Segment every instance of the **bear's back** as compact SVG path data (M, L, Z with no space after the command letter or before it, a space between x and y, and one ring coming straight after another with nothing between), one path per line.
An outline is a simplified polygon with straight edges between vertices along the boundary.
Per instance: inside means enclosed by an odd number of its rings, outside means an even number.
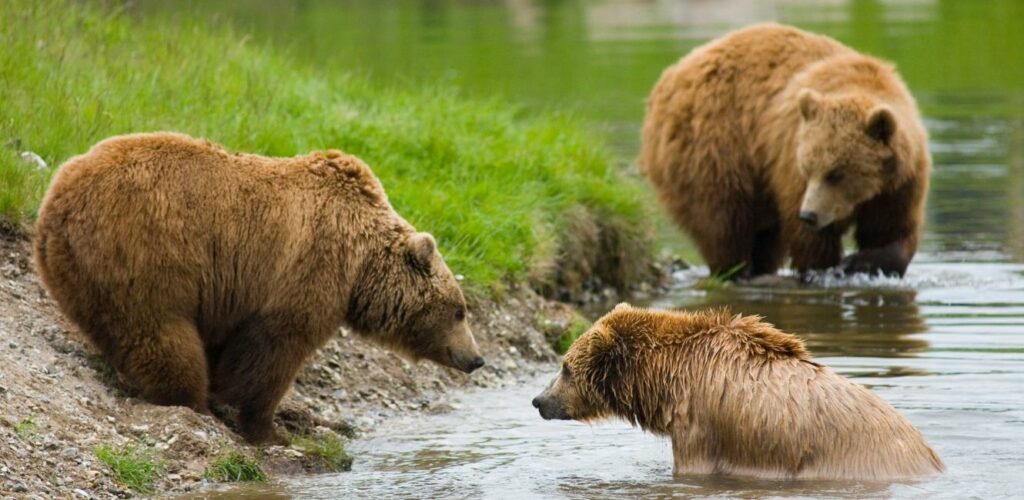
M123 135L101 142L85 154L70 159L58 171L48 191L36 223L35 260L42 279L67 315L81 324L97 311L142 308L229 325L282 295L298 294L300 276L312 287L317 279L329 286L329 265L310 268L309 262L322 262L323 256L347 255L340 247L350 239L338 232L346 229L332 209L346 205L375 221L380 215L366 216L365 196L337 201L332 198L336 191L317 190L325 174L340 178L355 172L358 186L374 186L359 175L376 180L358 160L345 161L346 168L324 168L332 157L339 161L349 158L336 153L320 153L285 159L229 153L214 144L177 133Z
M756 347L767 331L795 338L755 319L743 318L717 333L724 338L715 346L719 353L715 373L703 379L707 384L698 390L698 400L714 403L700 410L716 437L722 441L723 462L734 472L767 477L847 478L880 479L918 476L943 471L942 462L909 420L872 391L813 361L806 352L780 355L780 351Z

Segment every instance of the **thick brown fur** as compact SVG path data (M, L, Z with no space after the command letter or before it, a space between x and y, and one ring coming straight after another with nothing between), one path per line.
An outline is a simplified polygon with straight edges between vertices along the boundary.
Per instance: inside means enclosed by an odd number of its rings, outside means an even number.
M886 402L867 389L812 361L802 342L753 316L733 316L723 310L692 313L647 310L621 305L601 319L573 345L565 356L562 371L534 402L545 418L589 420L607 417L620 417L650 432L672 437L675 474L733 474L766 478L869 479L911 478L943 471L943 463L914 426Z
M170 132L112 137L64 164L55 175L38 217L34 254L37 269L58 306L91 339L123 377L154 403L188 406L207 413L209 397L238 408L241 433L252 442L281 442L272 424L273 412L304 361L342 325L406 354L469 371L483 363L465 319L465 302L459 286L436 250L432 236L418 232L392 209L377 178L362 161L335 150L288 158L275 158L231 153L209 142Z
M931 161L927 146L927 136L913 98L891 64L858 53L830 38L775 24L763 24L741 29L695 49L661 75L647 102L639 163L671 217L694 239L712 272L722 273L742 264L738 277L774 273L789 255L793 267L802 272L836 266L851 272L879 272L902 275L916 251L923 220ZM855 236L859 251L843 260L842 235L852 225L856 226ZM800 219L801 211L818 216L815 224Z

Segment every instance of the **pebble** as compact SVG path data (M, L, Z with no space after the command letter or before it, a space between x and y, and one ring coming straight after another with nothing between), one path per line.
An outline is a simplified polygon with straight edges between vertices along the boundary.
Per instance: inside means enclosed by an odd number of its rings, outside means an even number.
M61 458L68 459L72 459L76 458L79 454L79 449L75 447L68 447L61 450L60 454L59 454Z
M148 432L150 429L150 425L131 425L130 428L133 431L142 433L144 432Z
M107 416L106 419L109 423L115 423L116 421L116 419L112 416Z
M200 440L204 440L208 439L208 435L206 432L202 431L194 431L194 435Z
M91 498L91 494L90 496L86 491L77 488L73 490L73 493L76 498L82 498L87 499Z
M18 482L13 485L12 490L13 492L18 493L24 493L28 491L28 486L21 482Z
M281 451L282 455L294 458L300 458L304 456L304 455L301 451L289 448L287 448Z

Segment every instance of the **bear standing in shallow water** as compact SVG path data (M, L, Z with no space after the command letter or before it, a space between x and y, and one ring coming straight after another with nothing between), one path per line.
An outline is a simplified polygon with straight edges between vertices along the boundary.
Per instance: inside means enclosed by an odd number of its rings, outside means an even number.
M156 133L113 137L65 163L55 176L40 210L34 251L36 266L47 288L64 313L94 342L109 363L152 403L188 406L205 414L210 398L238 408L241 434L252 443L282 443L272 423L274 411L305 360L343 325L362 335L408 355L470 372L484 364L465 319L466 304L457 282L441 258L430 235L418 232L392 209L377 178L362 161L337 151L319 152L293 158L276 158L230 153L215 145L180 134Z
M915 101L891 65L859 53L829 38L772 23L745 28L698 48L663 73L648 99L639 163L671 217L691 235L712 272L720 274L740 266L739 277L774 273L788 255L799 272L839 266L844 271L903 275L916 250L921 229L931 163L926 136ZM856 226L855 237L859 251L843 259L842 236L852 224Z
M941 472L945 466L920 433L906 418L869 390L812 361L801 340L753 317L732 316L723 311L698 313L653 311L621 304L597 322L575 342L565 356L562 369L546 390L532 402L543 418L587 421L619 416L646 431L672 438L675 474L731 474L776 479L845 479L878 480L909 478Z

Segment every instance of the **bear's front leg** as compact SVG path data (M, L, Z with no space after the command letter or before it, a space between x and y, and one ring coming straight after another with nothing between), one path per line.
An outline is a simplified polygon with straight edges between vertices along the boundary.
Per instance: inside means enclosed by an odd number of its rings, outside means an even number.
M881 247L862 249L844 258L838 267L844 274L863 273L874 275L880 273L892 277L903 277L910 261L910 257L906 249L906 243L903 239Z
M890 192L884 193L862 205L857 214L855 237L859 251L845 258L840 268L847 273L864 272L874 274L881 272L890 276L903 276L916 252L924 216L925 195L927 188L927 179L922 181L910 182Z
M216 397L239 410L238 424L240 432L247 441L254 444L287 444L288 439L276 430L273 421L275 411L280 401L290 387L298 371L312 350L307 340L322 336L309 333L305 323L272 316L255 318L249 321L228 340L215 368L213 384Z
M842 227L828 227L818 230L807 227L804 222L794 219L786 222L786 231L791 259L791 266L798 271L801 275L805 275L808 271L823 270L834 267L840 263L843 254L842 241Z

